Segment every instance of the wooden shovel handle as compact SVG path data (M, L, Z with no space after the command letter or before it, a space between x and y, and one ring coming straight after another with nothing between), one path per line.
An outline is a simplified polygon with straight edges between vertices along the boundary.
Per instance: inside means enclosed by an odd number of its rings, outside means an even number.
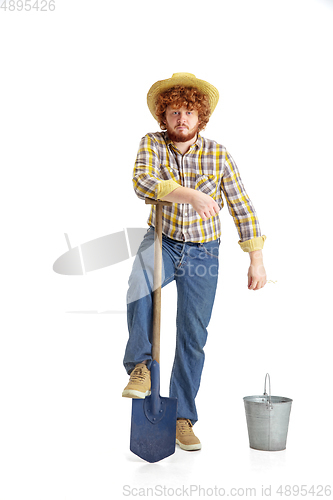
M146 198L144 203L149 204L156 205L155 222L155 231L154 254L154 268L153 291L153 321L152 344L152 358L159 363L160 361L160 335L161 313L161 291L162 269L162 206L172 206L171 202L149 199L151 198Z

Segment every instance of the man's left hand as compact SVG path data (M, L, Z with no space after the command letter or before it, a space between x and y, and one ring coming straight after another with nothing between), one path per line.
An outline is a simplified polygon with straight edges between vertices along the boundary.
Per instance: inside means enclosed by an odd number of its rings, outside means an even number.
M265 268L263 263L262 250L258 250L256 251L250 252L251 263L248 272L248 289L253 290L258 290L264 287L267 281Z

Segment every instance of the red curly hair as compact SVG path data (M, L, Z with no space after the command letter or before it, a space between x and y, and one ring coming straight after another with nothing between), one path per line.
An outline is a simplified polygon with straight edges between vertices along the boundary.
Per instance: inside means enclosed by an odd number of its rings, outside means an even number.
M156 109L155 113L158 119L161 129L164 130L167 128L165 122L165 112L168 105L171 105L178 109L185 106L190 112L194 109L198 111L199 123L198 131L203 130L209 121L210 113L210 108L208 96L201 93L195 88L181 86L177 85L158 95L156 103Z

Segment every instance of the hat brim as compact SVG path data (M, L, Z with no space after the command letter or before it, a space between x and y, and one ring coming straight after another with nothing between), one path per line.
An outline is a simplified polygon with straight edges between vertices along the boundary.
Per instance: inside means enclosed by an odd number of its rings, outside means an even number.
M219 100L219 92L214 86L203 80L197 79L194 74L186 73L176 73L171 78L159 81L152 85L147 94L147 103L150 111L154 118L158 121L158 119L155 113L157 100L158 95L177 85L197 88L202 93L208 96L210 107L210 117L213 112Z

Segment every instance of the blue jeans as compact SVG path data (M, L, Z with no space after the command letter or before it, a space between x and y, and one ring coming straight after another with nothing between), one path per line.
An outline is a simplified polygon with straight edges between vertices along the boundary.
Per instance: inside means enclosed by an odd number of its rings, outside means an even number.
M220 239L206 243L192 243L173 240L163 235L162 240L162 288L175 279L177 288L176 345L175 355L170 382L169 396L178 398L178 407L177 418L188 418L194 424L198 419L195 403L195 398L199 388L205 355L203 350L207 339L207 329L211 316L217 284L219 259L218 259ZM153 286L154 244L155 233L154 228L150 228L145 235L137 253L129 280L129 287L127 297L127 315L129 335L123 362L129 375L137 363L148 360L147 367L150 368L152 358L151 351L152 329L152 290Z

